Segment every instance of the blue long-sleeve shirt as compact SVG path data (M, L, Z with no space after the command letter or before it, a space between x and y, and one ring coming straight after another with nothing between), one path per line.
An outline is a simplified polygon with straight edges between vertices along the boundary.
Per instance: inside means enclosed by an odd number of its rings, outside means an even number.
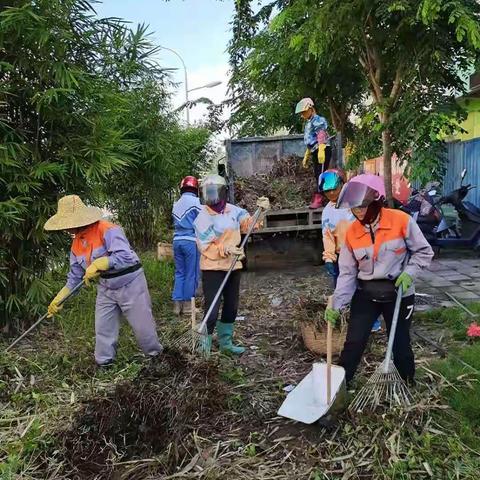
M304 129L304 143L310 150L315 151L318 147L318 132L322 130L326 131L328 127L328 123L325 118L315 113L310 119L306 121ZM327 145L329 144L327 140Z
M182 194L179 200L174 203L172 212L174 227L174 241L181 240L196 241L195 235L194 222L200 212L201 206L199 198L195 194L188 192Z

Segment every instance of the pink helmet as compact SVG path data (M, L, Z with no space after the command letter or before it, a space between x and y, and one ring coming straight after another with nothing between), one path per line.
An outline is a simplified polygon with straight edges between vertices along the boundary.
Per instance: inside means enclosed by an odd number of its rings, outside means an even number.
M371 174L360 174L350 179L350 182L354 182L363 184L377 191L380 197L385 197L386 195L384 182L384 178L382 176Z
M371 174L362 174L352 178L348 183L344 185L337 202L337 208L347 208L366 207L375 201L383 201L386 195L383 177Z

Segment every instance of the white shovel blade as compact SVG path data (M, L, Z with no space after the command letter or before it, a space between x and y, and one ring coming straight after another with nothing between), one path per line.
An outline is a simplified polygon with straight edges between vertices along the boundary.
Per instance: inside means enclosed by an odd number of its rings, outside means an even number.
M326 414L333 403L338 392L345 378L345 372L342 367L333 365L331 367L331 400L329 404L327 401L327 388L326 384L327 372L327 366L323 363L316 363L313 367L311 372L299 383L297 387L288 394L278 412L278 415L307 424L312 424Z

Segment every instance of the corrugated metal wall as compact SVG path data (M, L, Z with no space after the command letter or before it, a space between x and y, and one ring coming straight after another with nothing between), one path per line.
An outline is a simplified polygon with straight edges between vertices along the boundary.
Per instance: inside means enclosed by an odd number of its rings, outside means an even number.
M448 193L454 189L459 188L461 179L461 173L464 168L468 170L463 184L471 184L478 187L470 191L466 199L480 207L480 137L472 140L461 142L452 142L447 145L448 157L448 161L446 173L443 183L443 192Z

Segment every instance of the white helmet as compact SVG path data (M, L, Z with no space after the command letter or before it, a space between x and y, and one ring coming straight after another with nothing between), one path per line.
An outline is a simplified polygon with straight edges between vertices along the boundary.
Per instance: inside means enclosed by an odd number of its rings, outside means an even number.
M307 97L302 99L298 102L296 106L295 113L298 114L308 110L310 108L314 107L314 103L312 99Z
M213 205L217 204L222 201L226 201L227 197L227 185L225 179L221 176L217 174L210 174L203 179L201 183L201 199L203 204L209 205Z

